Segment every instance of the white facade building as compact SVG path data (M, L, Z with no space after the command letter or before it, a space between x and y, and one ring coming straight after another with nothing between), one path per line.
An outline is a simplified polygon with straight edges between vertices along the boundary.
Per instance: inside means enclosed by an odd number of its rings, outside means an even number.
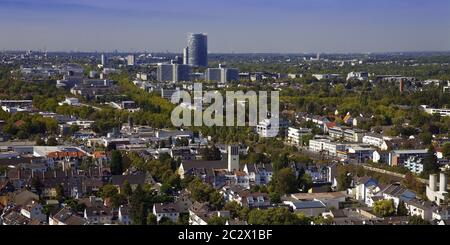
M288 135L287 140L290 144L298 146L302 146L305 142L302 141L303 136L311 134L311 131L313 130L306 128L297 128L289 127L288 130Z

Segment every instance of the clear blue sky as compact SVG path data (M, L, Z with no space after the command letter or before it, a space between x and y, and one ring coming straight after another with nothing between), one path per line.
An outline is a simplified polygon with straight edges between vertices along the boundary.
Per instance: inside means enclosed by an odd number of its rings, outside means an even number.
M186 45L186 32L208 32L210 52L370 52L393 51L450 51L450 0L444 0L0 0L0 50L21 49L42 49L68 51L107 51L116 49L126 51L164 51L179 52Z

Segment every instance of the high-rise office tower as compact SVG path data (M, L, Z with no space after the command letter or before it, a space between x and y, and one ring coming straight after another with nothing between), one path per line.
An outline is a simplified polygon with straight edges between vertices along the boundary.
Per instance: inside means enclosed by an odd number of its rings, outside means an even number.
M183 63L184 65L188 65L189 63L188 56L189 58L188 52L189 48L187 47L183 49Z
M208 63L208 54L207 39L207 35L205 34L201 34L189 33L188 36L188 46L187 50L188 58L188 64L192 66L199 67L207 67Z
M101 65L105 67L106 65L106 57L103 53L101 56Z

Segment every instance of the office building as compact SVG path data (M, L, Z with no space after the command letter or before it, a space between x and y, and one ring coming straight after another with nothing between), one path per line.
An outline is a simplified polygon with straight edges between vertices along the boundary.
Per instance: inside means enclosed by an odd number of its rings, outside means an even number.
M184 65L188 65L189 63L189 53L188 55L189 50L188 52L189 48L187 47L183 49L183 63Z
M188 36L188 43L187 54L188 64L195 67L207 67L208 65L208 56L207 35L205 34L201 34L189 33Z
M128 55L127 58L127 65L130 66L134 66L135 64L135 56L133 55Z
M189 81L190 79L191 67L187 65L175 64L158 64L157 71L157 80L160 82L170 82Z
M173 65L171 64L158 64L157 71L157 80L160 82L172 81L174 80L173 71Z
M205 80L208 81L213 81L223 83L225 83L239 80L239 70L237 69L231 68L227 68L223 65L219 64L219 68L208 68L205 73Z
M205 73L205 80L208 81L213 81L218 82L222 80L222 73L220 68L208 68Z

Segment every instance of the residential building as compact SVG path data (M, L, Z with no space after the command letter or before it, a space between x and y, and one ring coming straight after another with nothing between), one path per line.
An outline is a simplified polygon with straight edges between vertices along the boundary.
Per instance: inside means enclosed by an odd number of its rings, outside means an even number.
M249 180L257 185L266 185L270 182L273 175L273 171L272 166L271 164L246 164L244 167L243 171L249 176Z
M212 211L210 205L207 203L203 203L195 202L189 209L189 224L192 225L208 225L208 223L209 219L215 216L222 217L226 217L226 218L230 217L230 212L228 211Z
M419 174L423 172L424 166L423 162L423 158L419 158L414 156L409 157L404 163L404 167L408 168L410 171L416 174Z
M276 118L271 118L269 119L265 119L259 123L256 127L256 131L260 137L275 137L277 136L285 130L288 126L288 122L282 119Z
M66 208L63 208L58 212L54 215L49 218L49 225L87 225L88 221L85 219L79 216L69 208L65 207Z
M395 183L387 186L381 190L378 194L380 197L380 194L382 198L386 200L393 200L395 207L397 207L400 201L405 201L403 202L409 201L416 198L416 194L412 191L404 187L399 183Z
M321 80L325 80L336 79L340 77L340 75L338 74L313 74L312 76L318 80L320 81Z
M346 81L347 79L347 81L352 80L359 80L361 81L368 80L369 76L368 72L351 72L349 73L348 73Z
M382 150L387 150L388 147L385 140L382 135L376 134L368 133L364 135L362 139L362 143L377 147L381 149Z
M179 220L180 213L177 208L177 206L173 203L155 203L153 207L153 213L156 217L157 218L157 222L159 222L164 218L170 219L170 220L175 223Z
M303 201L319 201L324 204L326 208L331 209L339 209L341 205L341 203L345 202L347 195L345 191L343 192L331 192L309 193L297 193L291 194L289 198L293 198L294 200Z
M424 158L429 154L427 149L419 149L417 150L395 150L390 152L389 155L388 162L389 166L404 166L404 164L410 157L423 158Z
M350 142L361 142L366 131L358 129L348 128L336 126L335 126L328 129L328 134L334 139L338 139Z
M130 225L132 223L131 220L130 214L130 210L128 206L121 205L119 208L118 213L118 219L120 223L126 225Z
M303 141L303 137L311 134L312 130L307 128L296 128L290 127L288 128L287 141L288 143L297 146L303 146L306 142Z
M100 206L101 205L97 206L87 207L84 211L84 219L85 219L90 223L88 224L101 225L105 225L112 224L113 216L112 209L108 207L102 205Z
M426 105L421 105L422 110L429 114L437 114L443 117L446 116L450 116L450 109L442 108L443 109L432 108Z
M305 216L310 217L314 217L319 216L327 210L326 206L323 202L319 201L316 201L312 200L314 201L283 201L283 203L290 206L294 212L299 212L304 213Z
M332 156L338 156L338 153L342 153L343 151L345 154L346 146L347 145L339 143L333 142L332 142L328 139L314 139L309 141L309 150L315 152L319 153L323 153Z
M47 220L47 216L43 211L43 206L38 202L34 200L32 200L27 203L28 204L23 205L20 212L21 214L29 219L35 220L39 220L41 222L46 222Z

